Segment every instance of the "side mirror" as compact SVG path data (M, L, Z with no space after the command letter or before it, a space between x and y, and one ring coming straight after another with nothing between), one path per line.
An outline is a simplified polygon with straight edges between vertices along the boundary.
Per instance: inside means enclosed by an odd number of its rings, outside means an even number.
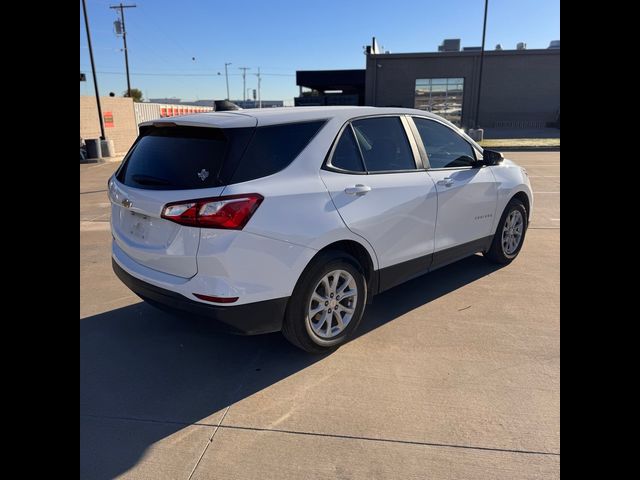
M497 151L485 149L483 151L483 163L488 166L497 165L501 163L505 159L502 153Z

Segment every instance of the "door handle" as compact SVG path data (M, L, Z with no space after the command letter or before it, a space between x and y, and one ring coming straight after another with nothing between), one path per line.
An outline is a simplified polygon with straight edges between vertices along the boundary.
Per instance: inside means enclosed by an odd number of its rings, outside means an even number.
M454 182L454 180L450 177L446 177L436 183L439 185L450 187Z
M346 194L359 196L364 195L370 191L371 191L371 187L361 184L357 184L353 187L348 187L344 190Z

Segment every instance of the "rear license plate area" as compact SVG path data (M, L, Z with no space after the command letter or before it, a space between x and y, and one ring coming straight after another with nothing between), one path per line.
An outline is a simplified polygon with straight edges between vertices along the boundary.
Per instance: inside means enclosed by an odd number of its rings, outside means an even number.
M128 219L126 229L127 233L133 238L141 240L145 240L148 239L149 231L149 226L150 220L148 216L134 212L128 212Z

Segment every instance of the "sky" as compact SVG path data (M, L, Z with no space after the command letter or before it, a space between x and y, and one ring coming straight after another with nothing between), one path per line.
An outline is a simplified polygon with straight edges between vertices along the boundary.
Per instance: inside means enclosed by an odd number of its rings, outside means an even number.
M246 1L192 0L137 0L123 3L137 5L125 11L131 87L142 90L144 98L226 99L224 64L228 63L230 99L243 99L243 83L240 67L247 67L246 88L257 88L257 73L259 66L262 75L261 92L262 100L283 100L291 106L299 91L295 81L295 70L348 69L365 69L364 46L370 44L373 35L384 49L394 53L436 51L444 38L460 38L462 46L481 46L484 0L325 0L318 2L295 0ZM546 48L551 40L560 40L560 15L559 0L490 0L488 10L486 48L493 49L498 42L505 49L515 49L517 42L525 42L528 48ZM95 63L100 94L105 96L112 92L119 96L127 89L122 37L115 35L113 22L118 18L117 11L108 7L116 2L101 0L86 0ZM80 6L80 71L87 75L87 82L81 82L80 95L95 95L84 18Z

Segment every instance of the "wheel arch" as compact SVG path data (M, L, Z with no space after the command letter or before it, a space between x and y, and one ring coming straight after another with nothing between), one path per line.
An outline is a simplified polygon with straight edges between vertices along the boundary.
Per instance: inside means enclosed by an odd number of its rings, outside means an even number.
M372 297L378 290L378 276L377 263L375 258L363 244L353 239L345 239L332 242L326 245L316 252L316 253L309 261L305 269L306 270L318 256L328 251L339 251L347 253L356 259L362 268L367 284L367 288L369 293L368 298L369 303Z
M495 213L494 220L491 231L492 234L494 234L498 226L500 218L509 204L514 199L518 199L524 204L527 212L527 219L530 223L532 212L532 205L533 201L530 189L524 184L514 187L508 194L499 195Z
M512 195L512 196L507 203L507 205L514 199L518 199L524 204L527 214L527 220L530 221L531 219L531 200L527 192L521 190ZM505 207L506 209L506 204Z

